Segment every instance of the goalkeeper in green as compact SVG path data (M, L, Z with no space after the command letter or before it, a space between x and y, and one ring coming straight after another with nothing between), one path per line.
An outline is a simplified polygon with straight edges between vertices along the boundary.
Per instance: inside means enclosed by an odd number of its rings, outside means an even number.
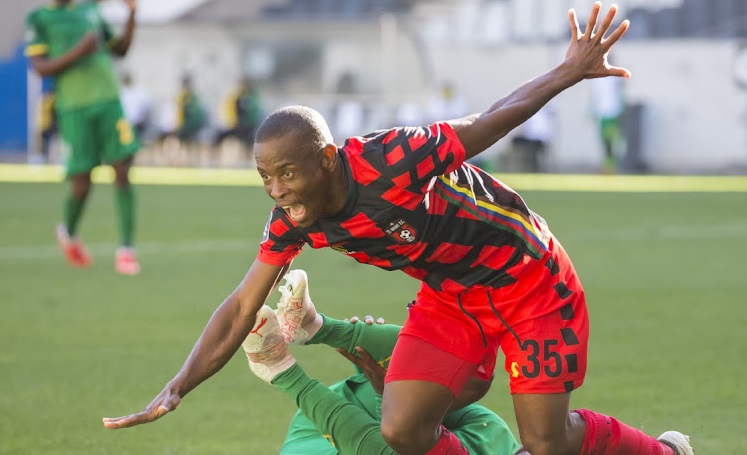
M357 317L345 322L317 313L309 296L307 276L301 269L286 273L286 284L279 289L283 296L276 312L266 305L259 311L254 328L242 345L248 357L251 369L261 379L273 385L294 399L299 408L290 425L280 455L395 454L384 441L380 433L381 403L386 367L400 331L400 326L373 322L373 318L366 317L365 323L357 322ZM456 435L470 454L513 455L519 450L519 444L504 421L490 410L477 404L470 404L461 408L458 399L454 409L443 420L443 427ZM334 348L356 365L357 373L329 387L308 376L287 350L289 344L325 344ZM468 402L475 400L475 396L466 398Z

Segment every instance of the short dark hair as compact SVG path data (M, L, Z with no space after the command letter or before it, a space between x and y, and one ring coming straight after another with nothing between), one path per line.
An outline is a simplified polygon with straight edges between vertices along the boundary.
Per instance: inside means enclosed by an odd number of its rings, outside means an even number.
M318 151L333 141L333 139L326 122L320 113L310 107L297 105L280 108L268 116L259 127L255 136L255 142L259 143L283 137L291 133L297 135L298 139L313 146Z

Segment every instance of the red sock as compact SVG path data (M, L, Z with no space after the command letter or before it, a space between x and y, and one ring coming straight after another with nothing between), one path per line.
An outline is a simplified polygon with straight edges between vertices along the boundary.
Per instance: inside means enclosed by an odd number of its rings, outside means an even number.
M468 451L463 446L457 437L441 425L442 435L438 442L426 455L469 455Z
M631 454L642 455L676 455L670 447L661 443L652 437L611 417L584 409L574 411L584 419L586 427L581 455L627 455Z

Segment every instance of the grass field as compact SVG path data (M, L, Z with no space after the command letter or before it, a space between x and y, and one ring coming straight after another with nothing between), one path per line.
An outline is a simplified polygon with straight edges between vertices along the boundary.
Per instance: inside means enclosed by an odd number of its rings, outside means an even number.
M0 454L274 454L278 450L294 408L289 399L249 374L243 353L184 399L179 410L153 424L115 432L102 428L102 416L117 416L140 410L178 370L216 305L233 289L251 263L271 202L258 187L222 186L140 186L139 252L144 272L138 277L115 276L112 265L116 234L110 185L96 186L80 231L94 255L94 267L84 271L67 268L52 238L64 185L57 183L0 183L0 433ZM609 413L653 435L672 428L691 434L698 454L747 454L747 388L747 275L747 193L629 193L528 191L523 196L547 220L572 257L587 290L591 315L590 363L586 384L574 394L573 405ZM372 313L399 324L405 315L404 304L414 293L417 283L404 275L358 265L336 252L306 250L293 265L308 270L316 306L335 317ZM306 371L328 384L351 372L344 358L322 346L293 349ZM514 424L505 375L502 371L484 403Z

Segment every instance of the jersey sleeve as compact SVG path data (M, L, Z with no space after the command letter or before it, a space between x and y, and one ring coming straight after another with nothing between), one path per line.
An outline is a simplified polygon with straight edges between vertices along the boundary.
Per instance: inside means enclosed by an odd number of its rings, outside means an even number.
M37 14L31 13L26 17L25 52L26 57L34 57L48 54L49 46L43 27L40 26Z
M301 251L305 243L303 238L298 234L298 230L287 218L282 210L276 207L272 211L265 227L257 258L261 262L276 266L283 266L289 264Z
M459 168L465 160L465 150L453 128L446 122L438 122L428 126L418 127L401 127L364 137L361 145L362 157L380 172L390 178L396 185L413 192L423 193L432 178L452 172Z

